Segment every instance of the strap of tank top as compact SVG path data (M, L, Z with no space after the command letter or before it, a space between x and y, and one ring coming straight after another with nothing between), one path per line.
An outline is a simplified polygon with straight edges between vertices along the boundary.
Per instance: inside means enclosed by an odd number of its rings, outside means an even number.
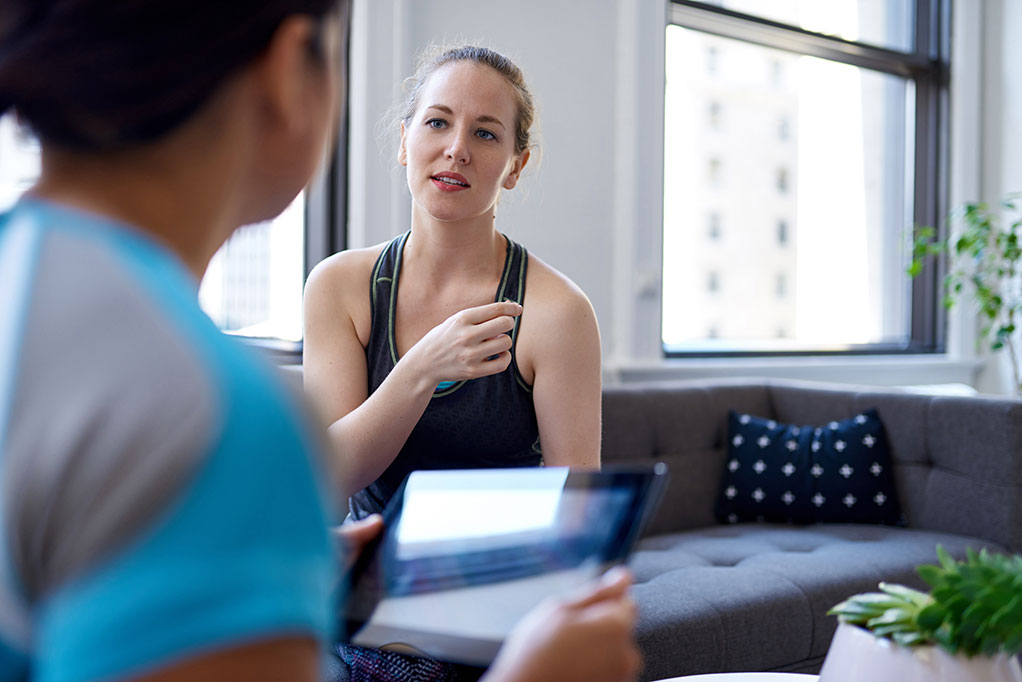
M528 254L526 249L521 245L513 241L505 235L510 252L497 296L497 301L514 301L520 304L524 303L528 260ZM525 382L517 365L517 339L522 317L516 317L514 326L511 332L512 344L512 367L514 376L522 388L531 393L532 387Z

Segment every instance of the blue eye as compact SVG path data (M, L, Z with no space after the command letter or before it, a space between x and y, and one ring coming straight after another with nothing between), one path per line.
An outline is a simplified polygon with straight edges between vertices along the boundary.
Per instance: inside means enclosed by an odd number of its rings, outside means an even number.
M433 118L426 121L425 125L435 129L441 129L446 127L446 122L442 119L437 118Z
M496 136L491 132L484 129L479 129L476 134L481 138L485 140L497 140Z

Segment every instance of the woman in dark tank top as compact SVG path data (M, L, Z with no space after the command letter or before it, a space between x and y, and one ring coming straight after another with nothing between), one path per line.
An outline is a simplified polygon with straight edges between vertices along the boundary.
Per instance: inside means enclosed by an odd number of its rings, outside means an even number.
M410 83L397 120L402 136L397 160L405 167L412 198L411 229L389 243L337 253L316 266L306 286L304 370L306 390L327 421L339 471L355 517L381 510L406 474L415 469L535 466L599 467L600 411L600 341L595 315L587 298L572 282L497 230L496 222L499 193L515 188L531 154L534 106L520 69L502 55L482 47L460 47L425 56Z
M305 389L327 421L335 459L353 519L381 511L409 471L422 469L538 466L599 467L601 370L599 332L591 304L578 287L496 229L496 208L501 191L514 189L531 156L534 106L520 69L504 57L486 48L461 47L426 56L412 79L397 122L402 132L398 160L405 167L412 198L411 229L387 244L337 253L316 266L306 285L304 367ZM410 660L378 654L357 674L376 675L387 669L388 680L451 679L432 669L415 672Z

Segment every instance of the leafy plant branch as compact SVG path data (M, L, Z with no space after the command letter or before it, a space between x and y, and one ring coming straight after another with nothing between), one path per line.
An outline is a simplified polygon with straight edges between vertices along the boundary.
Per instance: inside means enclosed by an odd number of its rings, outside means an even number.
M931 227L918 228L913 242L912 261L908 269L909 276L919 276L926 262L947 253L949 271L943 282L943 305L949 309L968 292L977 305L982 322L981 334L995 352L1005 348L1009 354L1016 393L1022 396L1022 337L1018 332L1022 309L1022 246L1020 240L1022 217L1018 202L1022 197L1022 193L1007 196L995 210L981 202L968 203L952 212L948 219L950 236L945 239L938 239L937 231Z

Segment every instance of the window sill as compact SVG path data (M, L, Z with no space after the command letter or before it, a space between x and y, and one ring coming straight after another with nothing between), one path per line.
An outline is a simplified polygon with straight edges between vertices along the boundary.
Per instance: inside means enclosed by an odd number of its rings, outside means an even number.
M650 381L727 377L757 377L780 378L882 386L913 386L941 384L958 384L973 387L983 364L981 360L972 358L954 358L941 354L895 355L800 357L669 358L651 362L605 362L603 375L604 383L610 385Z

